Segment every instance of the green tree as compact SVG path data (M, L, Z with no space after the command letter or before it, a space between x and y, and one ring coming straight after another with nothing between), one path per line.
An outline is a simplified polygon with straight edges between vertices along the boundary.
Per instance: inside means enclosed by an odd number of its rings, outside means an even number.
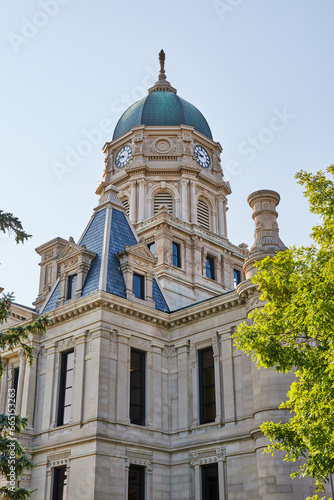
M7 478L7 486L0 487L0 492L1 498L8 500L27 500L32 492L24 488L20 488L16 487L16 478L26 469L30 469L33 465L23 446L19 443L16 436L26 429L28 418L24 418L19 415L15 415L14 405L15 397L14 391L11 388L8 392L8 414L0 414L0 473ZM33 361L33 348L30 343L31 335L38 333L44 333L50 321L46 315L42 315L34 321L27 324L12 327L4 331L0 332L0 349L2 352L6 350L13 350L19 346L24 350L28 363L31 365ZM21 222L10 213L6 213L0 210L0 230L4 232L14 232L16 243L23 242L30 237L23 229ZM5 323L9 317L13 298L13 294L5 294L0 299L0 324ZM4 369L4 365L2 356L0 356L0 378L2 377Z
M309 201L310 211L319 216L319 223L313 228L311 236L315 244L308 247L292 248L257 263L258 272L253 279L262 294L261 298L265 303L264 307L250 313L251 324L240 324L234 336L236 346L252 356L258 367L273 368L278 372L288 372L294 370L296 377L281 407L289 409L292 416L287 423L264 422L260 428L271 441L266 451L272 453L276 450L285 451L285 460L293 462L303 458L303 464L291 475L316 478L316 492L324 491L324 484L330 480L330 475L334 473L334 181L334 164L325 171L312 174L302 171L296 174L297 181L305 188L304 195ZM312 499L320 498L316 494Z

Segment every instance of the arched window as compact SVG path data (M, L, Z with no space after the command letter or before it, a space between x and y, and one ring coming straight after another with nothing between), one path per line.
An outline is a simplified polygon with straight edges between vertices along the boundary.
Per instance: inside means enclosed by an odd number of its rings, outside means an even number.
M155 195L154 200L154 215L157 214L159 206L162 205L167 205L169 213L173 214L173 199L171 195L167 192L160 192Z
M124 206L126 210L126 213L129 217L130 209L129 202L128 198L125 198L121 200L123 205Z
M198 201L197 208L197 221L200 226L208 230L210 230L210 213L208 205L202 200L201 199Z

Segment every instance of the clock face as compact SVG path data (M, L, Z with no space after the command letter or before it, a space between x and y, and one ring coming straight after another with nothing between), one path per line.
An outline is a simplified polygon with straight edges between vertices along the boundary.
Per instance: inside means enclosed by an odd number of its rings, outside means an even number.
M117 168L121 168L125 166L130 160L132 156L132 151L131 146L127 145L124 145L118 152L116 156L115 163L115 164Z
M197 162L200 166L204 168L208 168L210 165L210 158L208 153L205 148L197 144L194 148L194 156Z

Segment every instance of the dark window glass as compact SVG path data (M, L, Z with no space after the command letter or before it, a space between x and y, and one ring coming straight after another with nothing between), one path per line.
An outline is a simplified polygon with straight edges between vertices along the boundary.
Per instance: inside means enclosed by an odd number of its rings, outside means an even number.
M53 485L53 489L52 500L63 500L65 497L67 481L67 475L66 466L62 467L60 467L54 468Z
M214 257L210 256L207 256L206 259L206 277L207 277L214 280L215 278L215 266Z
M216 414L215 395L214 361L212 348L210 348L199 351L199 376L200 398L200 424L203 424L215 421Z
M236 288L241 281L241 274L240 270L238 270L234 269L234 288Z
M15 391L15 399L17 396L18 381L19 377L19 369L18 367L14 369L13 380L13 385L12 387Z
M173 261L173 265L177 267L181 268L181 248L179 243L173 242L172 249Z
M131 423L139 425L145 425L145 353L131 348L130 373L130 419Z
M201 467L202 477L202 500L219 500L219 494L218 471L218 465L216 462L215 464L205 465Z
M67 299L69 299L73 298L75 293L76 293L77 287L77 274L73 274L73 275L68 276L67 296Z
M148 247L152 254L155 255L155 242L152 242L148 244Z
M73 350L66 353L63 353L61 357L61 371L60 378L59 399L58 418L57 425L63 425L69 423L71 412L72 396L73 376L74 354Z
M144 500L145 490L145 468L141 466L130 465L129 470L128 493L128 500Z
M133 273L133 292L135 296L136 297L140 299L145 299L145 277L142 275L135 273Z

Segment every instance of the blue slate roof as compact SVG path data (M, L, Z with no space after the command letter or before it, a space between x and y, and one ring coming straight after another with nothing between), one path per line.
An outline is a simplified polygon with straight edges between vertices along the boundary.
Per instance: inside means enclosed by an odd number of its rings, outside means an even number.
M115 254L125 248L125 245L134 246L137 242L137 241L132 231L124 214L116 209L113 209L112 214L111 229L109 247L109 249L107 279L107 292L126 298L126 289L123 274L120 268L119 261Z
M132 246L137 244L137 240L124 213L114 208L112 208L111 221L107 269L106 292L115 295L126 298L126 291L124 279L116 253L124 249L126 245ZM97 254L93 259L83 287L82 298L99 290L102 256L104 245L104 241L106 218L106 208L96 213L91 220L80 242L80 245L86 245L87 248ZM153 299L155 303L155 308L160 311L169 312L169 308L159 287L154 277L153 284ZM55 289L42 312L49 312L55 308L59 297L60 284L58 283Z

